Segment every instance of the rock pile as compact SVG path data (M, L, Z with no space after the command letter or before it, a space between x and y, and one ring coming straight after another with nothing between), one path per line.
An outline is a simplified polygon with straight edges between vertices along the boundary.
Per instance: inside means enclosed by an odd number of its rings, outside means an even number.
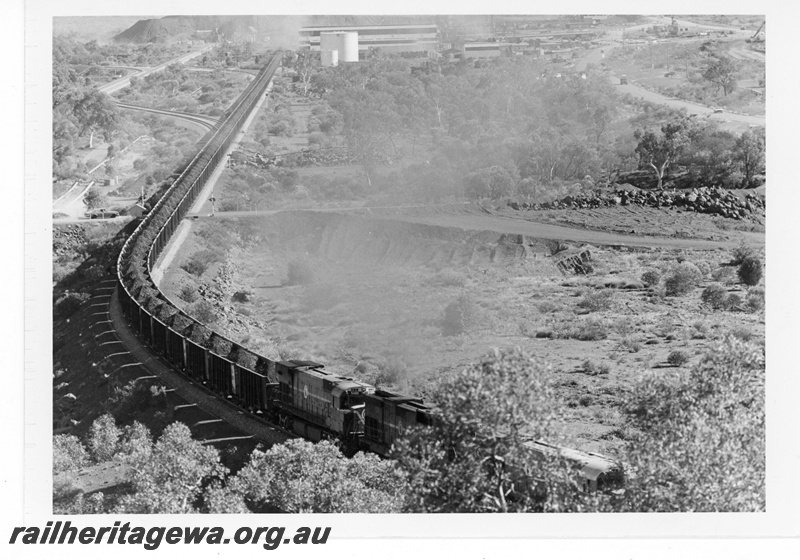
M516 210L584 209L591 209L616 206L638 205L659 208L679 208L700 213L718 215L735 219L746 219L754 214L761 216L765 208L765 199L760 195L747 193L743 200L732 192L716 187L703 187L684 191L669 190L655 191L647 191L635 188L627 189L618 188L612 191L603 192L599 191L571 196L542 204L511 201L507 205Z
M583 250L568 256L560 258L556 263L557 268L564 274L580 274L584 275L593 272L593 267L591 263L591 252L587 249L583 249Z
M54 256L60 256L65 254L74 252L79 247L84 245L87 241L85 229L82 225L72 224L53 228L53 252Z

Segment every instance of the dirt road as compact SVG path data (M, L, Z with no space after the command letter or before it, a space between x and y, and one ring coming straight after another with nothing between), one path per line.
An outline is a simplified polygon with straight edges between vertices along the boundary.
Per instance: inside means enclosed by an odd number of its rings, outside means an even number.
M683 100L668 97L641 87L633 83L620 86L619 77L611 72L609 76L610 81L619 87L619 93L626 93L651 102L662 104L678 109L684 108L691 114L706 116L721 123L721 128L734 132L740 133L753 126L765 126L765 117L740 114L724 111L716 113L711 107ZM576 62L576 71L582 71L590 64L600 64L611 51L620 46L623 35L623 29L609 31L609 43L588 51ZM739 49L749 57L763 60L763 54ZM688 27L701 27L696 24L680 20L678 24ZM736 37L740 39L749 32L736 31ZM641 25L625 29L629 32L646 26ZM654 18L654 23L664 24L663 19ZM715 28L703 24L702 28Z
M740 232L718 239L704 239L615 233L538 222L533 218L496 214L468 205L461 207L393 207L371 208L367 207L309 210L321 212L358 214L363 216L472 231L488 231L505 234L523 235L538 239L549 239L607 246L670 248L679 249L731 249L743 241L753 245L763 246L765 242L763 233L753 232ZM199 220L208 220L267 217L284 211L219 212L213 217L198 215Z

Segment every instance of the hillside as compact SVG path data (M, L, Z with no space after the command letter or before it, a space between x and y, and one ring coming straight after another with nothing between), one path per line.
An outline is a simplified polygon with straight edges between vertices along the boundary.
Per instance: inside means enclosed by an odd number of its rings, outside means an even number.
M118 43L144 43L160 41L185 39L192 35L198 30L212 30L217 29L228 37L255 24L253 16L168 16L157 19L148 19L140 20L124 31L115 36L113 40Z
M119 34L141 19L141 16L93 16L88 18L84 16L72 16L68 17L53 17L53 34L59 36L71 36L80 41L85 42L96 40L101 43L110 42L115 35Z

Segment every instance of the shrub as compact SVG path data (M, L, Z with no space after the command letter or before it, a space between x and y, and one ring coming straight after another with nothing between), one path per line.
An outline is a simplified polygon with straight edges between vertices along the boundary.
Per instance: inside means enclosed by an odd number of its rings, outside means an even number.
M709 326L705 323L701 321L697 321L692 325L692 329L690 337L693 339L706 339L709 334Z
M734 283L733 280L734 273L732 268L727 266L722 266L713 271L711 275L712 279L717 282L728 285Z
M552 335L555 338L570 339L575 339L583 341L590 341L603 340L608 337L608 327L602 320L595 318L590 318L582 321L570 320L561 322L553 326Z
M65 319L77 312L81 305L91 297L88 293L79 292L77 293L70 293L66 295L58 301L55 307L55 316L58 318Z
M220 260L220 256L218 252L210 250L203 250L197 252L191 256L189 260L181 266L185 271L199 277L205 272L210 265Z
M330 140L328 138L324 133L320 132L312 132L308 137L308 145L315 145L325 147L330 144Z
M583 362L582 367L583 371L587 374L592 375L606 375L610 373L610 366L607 364L596 364L592 361L587 359L587 360Z
M743 242L733 250L731 264L735 265L739 265L743 263L746 259L755 256L755 250Z
M236 291L231 298L232 301L236 303L245 303L249 302L251 297L252 293L247 291Z
M763 288L759 287L754 287L749 290L745 300L745 308L751 312L756 312L762 310L765 304L765 293Z
M730 310L736 310L741 307L742 303L742 298L737 294L730 294L726 299L724 303L725 309Z
M216 314L213 307L209 302L202 300L197 303L192 307L191 316L203 324L211 324L216 318Z
M632 353L638 353L642 348L642 343L638 340L633 339L626 337L620 341L619 346L619 350L625 350Z
M181 289L179 293L179 297L183 300L189 303L193 303L198 297L198 293L196 287L188 285L184 285Z
M286 284L290 286L299 285L307 285L312 284L315 280L314 271L310 263L304 260L293 260L289 262L287 272L287 280Z
M659 273L653 270L649 270L642 274L641 281L648 287L654 286L659 283L661 278Z
M458 335L468 331L475 326L477 318L477 307L468 295L462 294L454 301L448 304L444 309L441 324L441 330L443 335L448 336Z
M759 283L763 275L763 266L761 260L757 257L750 256L743 259L738 268L738 277L741 282L749 286L754 286Z
M152 404L153 394L150 387L145 380L132 380L125 385L115 387L108 403L111 413L116 420L121 424L128 422L131 419L137 417Z
M702 274L694 264L685 262L677 265L665 281L665 291L667 296L678 296L687 294L693 289L702 278Z
M537 309L542 313L551 313L561 309L559 305L554 303L550 301L543 301L537 305Z
M577 306L592 312L608 310L611 306L613 298L613 291L608 289L597 292L591 292L584 296L582 300L578 302Z
M704 289L701 295L701 300L705 303L709 305L714 309L721 309L725 307L727 291L719 284L712 284Z
M691 262L698 268L703 278L707 276L712 272L712 267L707 261L703 260L695 261Z
M732 330L730 334L734 337L745 342L749 341L753 338L753 333L749 329L741 327L736 329Z
M378 373L375 379L375 384L395 384L407 377L407 364L402 360L393 356L378 366Z
M688 362L689 356L685 352L678 350L674 350L669 353L667 359L667 363L673 366L678 367Z

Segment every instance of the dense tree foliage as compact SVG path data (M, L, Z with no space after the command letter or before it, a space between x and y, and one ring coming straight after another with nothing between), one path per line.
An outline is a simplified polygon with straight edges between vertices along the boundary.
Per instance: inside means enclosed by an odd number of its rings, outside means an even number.
M755 132L748 131L742 134L735 142L733 149L733 159L738 164L742 177L742 186L747 187L758 186L755 179L757 174L764 173L764 166L766 153L765 138L762 130Z
M88 133L88 145L92 147L95 133L101 131L107 138L119 128L119 112L109 97L94 88L90 79L91 70L101 68L100 64L105 58L97 49L96 42L85 45L60 37L55 37L53 43L52 101L53 105L53 171L57 178L67 176L73 173L77 165L71 158L74 153L80 138Z
M316 111L336 114L340 128L327 127L325 134L314 137L314 145L335 144L331 136L339 134L361 165L368 184L395 195L420 201L511 196L539 197L551 185L584 183L595 186L613 181L620 172L637 168L650 169L661 187L668 171L686 170L696 186L714 184L729 187L752 186L741 170L745 167L750 178L763 173L763 158L759 158L758 142L741 141L736 135L720 130L715 121L690 118L684 112L617 95L604 74L591 68L582 74L549 74L540 61L525 56L496 59L479 67L461 64L411 69L403 59L377 58L354 65L317 69L309 79L308 95L319 98L322 103ZM405 157L411 162L385 179L375 176L380 163ZM414 160L420 144L427 144L423 163L437 167L435 174ZM504 177L503 168L512 181L493 182L500 188L491 188L489 176ZM315 121L314 132L322 130Z
M400 512L403 499L404 481L392 462L383 460L374 455L360 453L351 459L346 458L332 443L323 441L317 444L298 439L273 447L266 452L254 451L248 464L229 481L228 490L242 501L225 498L224 509L220 509L219 494L212 511L227 512L227 508L243 502L253 511L279 510L286 512L309 513L355 513L381 513Z
M636 432L628 446L627 461L629 468L624 509L636 511L762 511L765 507L765 472L764 349L729 336L710 350L698 365L688 370L667 375L654 372L644 377L629 400L628 407Z
M212 447L204 445L192 438L188 427L179 423L173 423L166 427L158 441L153 444L140 433L135 441L141 448L132 443L129 462L133 470L132 482L135 492L121 499L117 510L126 513L191 513L196 511L196 502L202 495L207 484L212 480L222 478L228 470L221 464L218 451Z
M444 382L437 390L437 418L431 427L415 429L397 444L394 456L408 477L407 511L426 512L505 512L581 510L589 506L590 497L580 493L569 469L557 455L541 455L524 443L534 439L555 440L554 425L559 415L548 366L519 350L502 351L497 351Z

